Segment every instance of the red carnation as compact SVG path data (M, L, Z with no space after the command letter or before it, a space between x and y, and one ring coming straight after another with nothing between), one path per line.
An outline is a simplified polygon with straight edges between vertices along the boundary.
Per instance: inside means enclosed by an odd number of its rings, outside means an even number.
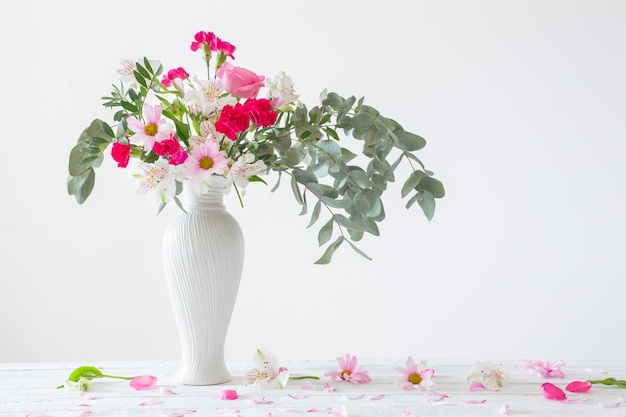
M250 124L250 120L247 112L244 107L238 102L234 107L230 105L224 106L218 120L215 124L216 131L217 131L227 136L230 140L235 141L239 132L242 132L248 129Z

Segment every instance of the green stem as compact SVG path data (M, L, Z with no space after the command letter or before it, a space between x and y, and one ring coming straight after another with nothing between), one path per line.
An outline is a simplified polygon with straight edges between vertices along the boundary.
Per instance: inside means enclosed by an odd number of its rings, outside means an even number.
M587 381L593 384L612 385L623 388L626 388L626 380L618 380L612 377L611 377L601 380L591 380Z
M295 380L312 379L319 380L320 378L316 376L310 376L307 375L303 376L290 376L289 379L291 380Z
M112 375L102 374L101 378L109 378L118 379L131 380L135 378L137 377L135 376L131 377L121 376L116 376Z

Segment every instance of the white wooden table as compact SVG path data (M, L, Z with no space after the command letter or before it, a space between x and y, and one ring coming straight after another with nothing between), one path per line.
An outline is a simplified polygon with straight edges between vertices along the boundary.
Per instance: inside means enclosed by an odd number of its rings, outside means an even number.
M370 360L359 358L359 364L373 377L370 383L356 385L341 381L332 381L323 373L337 369L336 361L295 361L284 363L293 375L317 375L321 380L309 380L317 389L301 381L290 381L285 389L245 386L243 377L253 366L252 361L228 363L234 380L226 384L211 386L188 386L177 384L175 376L177 363L172 361L79 363L0 363L0 416L22 417L147 416L153 417L192 416L254 417L305 416L396 416L400 417L449 416L502 416L502 404L508 404L510 416L547 416L551 417L594 416L626 416L626 389L610 386L593 386L590 392L582 394L568 393L569 402L549 400L542 396L540 387L543 382L551 382L564 389L567 383L574 380L603 379L610 376L626 380L626 363L591 361L568 363L563 369L566 379L541 379L522 370L522 361L499 361L512 377L500 391L469 391L466 376L474 361L428 361L428 366L435 369L435 390L448 396L440 401L423 391L400 391L394 382L400 374L395 368L405 366L405 359ZM158 376L158 383L153 390L139 391L130 388L126 380L96 379L87 393L55 388L63 383L73 369L82 365L93 365L110 374L126 376L148 374ZM236 389L240 398L230 401L220 400L219 393L227 389ZM323 389L326 383L337 389L333 393Z

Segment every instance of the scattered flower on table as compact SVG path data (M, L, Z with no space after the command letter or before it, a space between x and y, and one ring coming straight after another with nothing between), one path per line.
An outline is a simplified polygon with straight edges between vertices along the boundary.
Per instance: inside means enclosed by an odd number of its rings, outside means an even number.
M278 360L273 353L272 353L265 348L259 348L256 351L253 359L256 367L247 373L246 378L246 384L256 386L268 385L274 382L281 388L285 387L289 379L289 372L287 368L280 366Z
M129 386L137 390L150 390L154 388L157 382L157 377L150 375L144 374L134 378L129 381Z
M434 369L426 367L426 361L423 360L416 363L414 359L410 355L406 361L406 367L398 367L395 369L403 374L396 380L396 383L400 389L404 390L421 389L431 389L435 386L432 378L435 373Z
M232 389L225 389L227 390L222 390L219 394L219 398L222 400L235 400L239 398L237 391Z
M541 385L541 390L544 397L548 399L555 400L565 400L566 396L565 392L560 388L552 383L546 382Z
M524 369L540 378L564 378L564 374L560 367L567 365L563 360L557 360L552 362L535 360L524 360L523 369Z
M91 387L91 382L88 378L84 377L79 377L78 381L66 380L64 384L64 388L69 389L73 389L81 391L89 391Z
M348 353L343 357L337 357L337 362L340 369L339 371L332 371L325 373L325 376L329 376L333 381L342 380L356 384L360 384L370 382L371 378L367 371L362 370L357 364L357 357Z
M494 388L500 388L505 385L509 378L508 372L503 369L501 365L497 365L490 361L484 362L477 362L470 370L467 377L467 381L476 381L482 383L485 387Z
M592 385L593 384L589 381L573 381L569 383L568 383L566 387L566 390L570 392L579 393L587 392L591 389Z

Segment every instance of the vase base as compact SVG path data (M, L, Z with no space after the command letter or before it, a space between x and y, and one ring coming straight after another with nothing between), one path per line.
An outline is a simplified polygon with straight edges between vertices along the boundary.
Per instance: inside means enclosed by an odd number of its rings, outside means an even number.
M182 385L199 386L218 385L226 383L232 381L232 377L228 371L224 372L216 373L208 373L204 372L192 373L186 372L178 374L177 379Z

